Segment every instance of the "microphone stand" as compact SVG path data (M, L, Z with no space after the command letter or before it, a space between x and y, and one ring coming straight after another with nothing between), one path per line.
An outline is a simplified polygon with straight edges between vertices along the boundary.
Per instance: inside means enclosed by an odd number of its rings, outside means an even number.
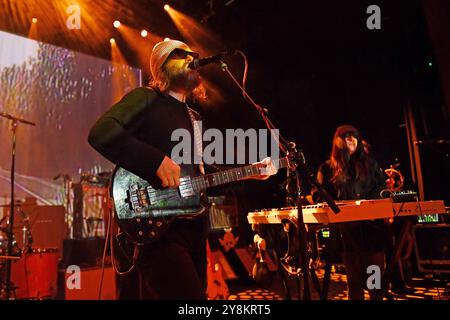
M10 213L8 223L8 232L7 230L8 237L7 256L11 258L13 245L13 241L14 233L13 235L14 217L14 188L15 166L16 140L16 131L19 123L35 126L35 123L19 118L8 115L10 114L0 112L0 117L3 117L11 121L12 141L12 151L11 174L11 190L10 209ZM11 290L11 259L7 259L6 264L6 300L10 300Z
M305 158L302 151L297 152L295 142L288 142L280 133L277 141L280 148L288 157L288 181L287 190L288 194L287 198L292 200L295 204L297 209L297 225L299 249L299 264L301 267L300 275L303 275L303 300L311 300L309 281L309 260L307 246L307 232L303 217L301 198L301 186L300 177L309 184L317 189L322 199L325 200L333 212L337 214L340 210L334 201L322 186L310 172L306 166ZM248 64L245 54L240 51L235 51L242 55L245 61L245 68L243 82L242 86L229 70L227 64L221 60L218 62L223 71L227 73L230 77L241 90L246 101L256 108L270 132L276 128L267 116L268 110L258 105L247 93L245 89L245 82Z
M296 223L299 248L298 263L300 267L299 282L301 274L303 278L303 300L311 300L309 280L309 259L307 245L307 231L305 223L304 223L301 198L302 192L300 177L298 168L299 166L299 162L303 162L303 154L297 152L295 143L290 142L288 146L289 150L288 153L289 165L287 169L288 182L287 183L286 189L288 196L288 202L291 202L290 205L294 204L297 212L297 219ZM301 296L301 293L299 289L299 300Z

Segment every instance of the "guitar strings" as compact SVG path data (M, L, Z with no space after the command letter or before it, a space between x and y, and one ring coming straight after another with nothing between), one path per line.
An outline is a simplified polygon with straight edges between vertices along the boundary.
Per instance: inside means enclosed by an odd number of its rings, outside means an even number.
M244 166L246 167L238 168L241 172L240 172L235 169L226 170L218 173L211 174L213 183L216 181L216 176L218 182L231 182L230 180L233 180L233 172L236 176L235 180L242 173L242 178L247 172L253 173L252 166ZM211 175L206 175L204 176L199 176L189 179L183 179L180 183L179 187L183 187L190 186L194 191L198 191L205 188L209 187L210 182L208 178ZM147 187L143 188L147 193L148 197L152 197L155 200L159 200L178 199L180 195L175 191L167 193L167 191L162 191L151 188L151 190ZM141 189L135 191L134 194L138 195L138 191L143 190ZM158 192L165 192L162 194L158 194ZM229 175L231 175L231 179L230 179ZM232 171L236 171L235 173Z

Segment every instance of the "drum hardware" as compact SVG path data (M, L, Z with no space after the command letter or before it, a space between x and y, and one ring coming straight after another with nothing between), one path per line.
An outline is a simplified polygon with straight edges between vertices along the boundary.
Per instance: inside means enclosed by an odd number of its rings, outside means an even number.
M14 191L15 181L14 183L15 175L15 168L16 146L16 131L19 124L24 124L28 125L35 126L35 123L16 117L10 115L6 113L0 112L0 117L8 119L11 123L12 138L11 161L11 176L10 183L11 187L10 204L10 211L8 229L8 239L13 239L14 217L14 205L15 207ZM11 291L11 260L8 259L6 262L6 299L9 300ZM7 255L11 257L13 250L13 245L12 241L8 241L7 250Z
M32 242L33 244L33 239L31 231L30 221L29 217L24 211L19 209L19 212L22 216L23 226L21 230L22 230L22 243L23 245L22 252L28 252L31 250Z
M34 248L26 252L17 260L12 263L12 282L15 288L14 290L16 299L46 299L55 297L57 293L58 256L58 248Z
M8 253L8 249L9 239L7 229L5 228L0 227L0 254L1 256L5 256L5 260L7 256L10 259L15 259L13 258L21 255L21 250L20 250L13 234L12 247L13 249L9 255L6 253Z
M13 234L12 247L11 254L8 254L8 248L9 242L8 232L7 228L0 227L0 299L6 298L6 291L7 287L6 282L7 281L6 276L6 272L7 262L18 261L21 257L22 252L21 252ZM10 291L14 291L16 288L10 280Z

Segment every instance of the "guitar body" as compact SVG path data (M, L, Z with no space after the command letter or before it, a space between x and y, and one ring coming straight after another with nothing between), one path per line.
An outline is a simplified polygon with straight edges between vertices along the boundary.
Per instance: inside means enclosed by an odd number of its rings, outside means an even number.
M114 203L115 215L114 217L120 228L126 235L129 241L138 244L149 244L159 239L167 230L176 217L183 216L193 216L201 213L206 209L201 203L201 193L189 189L190 177L195 174L195 170L193 166L187 166L181 165L181 172L180 187L176 189L162 188L158 182L149 182L130 172L120 167L116 167L113 173L111 185L111 193Z
M129 241L136 244L148 244L157 240L166 232L173 220L179 217L185 217L194 216L201 213L206 209L202 204L202 193L208 188L240 180L260 174L261 164L255 164L204 175L200 175L196 167L192 165L181 165L180 184L179 188L162 188L159 181L147 181L132 173L120 167L116 167L113 173L111 183L111 194L114 203L115 219L120 228L126 235ZM279 168L284 167L288 164L287 158L279 159Z

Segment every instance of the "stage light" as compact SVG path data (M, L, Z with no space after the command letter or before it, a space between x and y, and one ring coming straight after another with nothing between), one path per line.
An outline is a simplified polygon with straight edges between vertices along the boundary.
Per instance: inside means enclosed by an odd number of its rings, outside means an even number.
M110 38L110 42L111 44L115 44L115 39L114 38Z
M120 21L116 20L113 22L113 26L116 28L119 28L121 24Z
M163 39L165 40L163 41L170 41L171 39L167 37Z
M428 66L431 67L432 67L433 63L432 65L432 62L428 62Z
M168 11L171 7L167 4L165 5L164 6L164 10Z
M146 30L142 30L141 32L141 36L143 37L147 37L148 33Z
M35 23L33 24L37 23L38 19L37 21L37 18L32 18L32 23Z

